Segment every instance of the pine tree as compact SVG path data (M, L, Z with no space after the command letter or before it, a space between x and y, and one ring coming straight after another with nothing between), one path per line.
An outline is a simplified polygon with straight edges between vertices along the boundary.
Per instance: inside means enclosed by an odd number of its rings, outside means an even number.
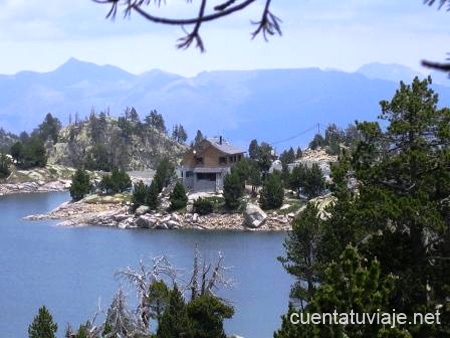
M78 169L72 177L72 182L70 188L69 187L70 194L73 200L77 201L81 199L86 195L90 193L92 188L90 181L89 175L85 170L81 169Z
M173 190L170 195L170 199L171 207L170 205L171 210L177 210L186 207L188 200L187 194L183 184L179 182L178 181L175 185Z
M183 297L176 284L170 294L170 298L169 303L162 316L157 332L157 338L176 338L181 337L190 338L194 338L192 330L192 323L188 315L187 308Z
M189 317L192 323L193 331L193 337L198 338L225 338L227 337L224 331L223 324L223 320L226 318L230 318L234 315L234 310L231 306L224 304L221 300L214 296L209 294L205 294L197 297L187 305L187 309Z
M28 328L28 332L29 338L56 338L56 333L58 328L57 324L53 322L52 316L46 307L42 306L38 311L38 313L35 317L33 321Z
M281 179L280 175L274 174L270 174L267 178L263 185L262 189L260 193L260 199L259 201L261 208L265 210L270 209L275 209L281 207L283 203L284 197L284 192L283 183Z
M291 289L291 297L301 301L301 304L308 303L314 294L315 288L319 281L320 266L318 260L318 247L323 229L323 222L318 215L318 209L312 204L308 204L297 219L292 222L292 230L287 236L283 245L286 251L286 257L279 257L278 259L283 265L287 272L298 279Z
M250 159L255 160L257 160L259 157L259 147L258 143L256 139L253 139L250 143L248 151Z
M225 201L226 206L230 209L234 210L238 208L240 204L240 199L243 194L243 183L237 172L232 169L231 173L227 174L224 179L223 194Z

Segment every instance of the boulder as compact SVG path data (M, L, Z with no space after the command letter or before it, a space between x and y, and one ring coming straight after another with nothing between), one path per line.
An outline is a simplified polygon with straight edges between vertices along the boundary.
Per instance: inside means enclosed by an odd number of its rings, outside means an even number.
M139 216L143 215L149 212L150 211L150 207L143 205L141 206L140 206L136 209L135 213L138 217Z
M259 206L249 203L246 208L244 215L244 222L246 226L253 228L257 228L264 224L267 218L267 215Z
M169 229L179 229L181 224L178 222L174 220L170 220L166 223Z
M156 221L157 220L153 217L149 215L142 215L138 217L135 222L136 226L142 228L151 228L155 225Z
M115 221L120 222L121 222L129 218L129 215L127 214L116 214L113 216Z

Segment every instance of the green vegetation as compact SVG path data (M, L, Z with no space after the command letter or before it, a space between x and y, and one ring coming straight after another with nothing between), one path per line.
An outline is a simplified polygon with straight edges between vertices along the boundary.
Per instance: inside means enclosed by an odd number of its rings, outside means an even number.
M157 112L156 110L152 110L145 118L144 122L147 127L153 128L163 133L167 133L167 131L164 120L162 115Z
M159 194L163 189L163 188L167 186L173 178L175 173L175 169L173 164L166 158L165 158L160 161L160 162L158 166L154 177L153 178L153 183L154 181Z
M448 297L450 278L444 271L450 270L450 209L447 204L450 193L450 177L448 170L450 163L450 108L437 109L438 97L430 87L431 79L420 80L416 78L410 86L402 83L390 101L382 101L380 118L388 125L383 131L377 122L357 123L357 134L361 136L350 153L343 154L337 164L332 166L333 184L331 188L336 201L327 211L330 217L321 221L312 208L306 209L286 241L286 257L281 259L287 271L299 279L292 291L294 297L307 302L306 312L327 312L335 308L339 312L375 312L377 308L400 312L410 316L414 313L435 313L438 307L442 320L442 325L405 324L400 331L375 325L357 326L347 325L319 326L291 325L284 316L283 325L274 337L328 337L337 336L360 337L444 337L450 335ZM357 182L358 194L355 193L355 184L351 182ZM296 311L295 307L290 306L289 312Z
M156 210L160 203L158 196L159 196L159 192L155 180L148 186L141 181L134 185L132 197L133 208L136 209L140 206L144 205L149 207L152 210Z
M320 148L324 148L327 153L331 155L337 155L341 154L342 147L344 149L354 150L354 147L361 138L361 134L356 125L350 123L345 130L339 128L334 124L329 124L325 130L325 138L320 134L316 134L313 139L309 144L309 148L314 150Z
M72 177L72 182L70 187L69 188L70 194L73 200L77 201L82 199L83 197L91 192L92 188L92 186L90 182L90 178L88 172L82 169L78 169Z
M186 132L184 128L181 124L176 124L173 128L171 138L177 142L180 143L184 144L186 141L188 137Z
M129 176L125 171L115 168L114 168L110 174L103 176L99 186L100 189L107 194L114 194L124 192L130 189L132 185L131 180Z
M38 313L35 317L33 321L29 326L28 330L28 334L29 338L56 338L56 333L58 328L57 324L53 322L52 316L46 307L42 306L38 311Z
M194 201L193 206L193 210L200 215L206 215L212 213L214 209L214 201L209 198L204 198L200 197Z
M238 208L240 204L240 199L243 194L243 182L239 176L237 172L233 171L226 175L224 179L223 196L224 196L225 204L230 210L234 210Z
M10 175L11 171L10 168L11 162L9 158L7 157L5 153L1 152L0 153L0 179L2 179L6 178Z
M289 183L289 187L294 190L299 192L305 195L309 198L313 198L321 195L325 188L325 181L323 173L317 163L314 163L309 167L300 163L294 167L291 173L288 177Z
M75 332L69 324L65 336L78 338L99 337L173 338L178 337L203 338L226 338L223 325L224 320L230 318L234 315L234 308L221 299L213 295L212 290L227 284L225 273L226 269L222 266L223 260L222 256L213 264L206 262L196 249L194 261L194 268L187 285L179 287L176 270L165 257L158 257L154 259L150 267L141 262L138 270L128 268L121 271L117 274L138 289L137 310L130 310L124 293L120 288L115 295L107 311L103 323L95 324L91 321L87 321ZM57 328L44 306L39 312L29 330L31 338L53 338ZM182 290L189 290L189 298L186 297Z
M284 192L283 183L280 175L275 173L273 174L269 174L267 178L264 182L261 190L260 195L259 203L262 209L266 210L278 208L282 206L284 198Z
M178 210L186 207L188 200L187 194L183 184L179 182L178 181L175 185L173 190L170 195L171 210Z

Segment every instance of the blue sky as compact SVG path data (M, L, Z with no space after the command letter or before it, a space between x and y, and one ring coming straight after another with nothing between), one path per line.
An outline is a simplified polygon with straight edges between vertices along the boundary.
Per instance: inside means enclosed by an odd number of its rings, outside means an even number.
M282 26L283 37L272 37L267 44L261 37L251 40L250 34L254 28L249 21L259 19L264 0L259 1L246 11L224 20L205 24L201 31L207 50L203 55L195 48L185 51L175 49L176 39L183 35L180 28L148 23L136 14L124 21L120 15L114 22L104 19L109 7L87 0L0 0L0 74L13 74L22 70L51 71L71 57L100 64L113 64L133 73L139 73L156 68L166 71L189 76L208 70L310 67L335 68L352 71L369 62L399 63L424 72L420 65L421 58L442 61L450 50L450 13L423 5L423 0L272 0L272 12L283 20ZM158 14L185 17L195 13L199 1L193 0L190 5L184 0L166 0L166 5L159 9L152 9ZM211 6L224 1L210 0Z

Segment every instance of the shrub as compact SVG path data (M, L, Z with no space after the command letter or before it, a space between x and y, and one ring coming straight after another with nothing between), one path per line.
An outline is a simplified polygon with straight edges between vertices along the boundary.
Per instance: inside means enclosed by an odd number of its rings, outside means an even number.
M213 212L214 208L214 203L215 202L210 199L202 198L201 197L194 201L193 207L194 211L195 212L201 215L205 215Z
M170 208L173 210L177 210L186 207L188 200L188 198L186 194L186 191L183 184L179 182L177 182L173 190L170 195L170 200L171 204Z

